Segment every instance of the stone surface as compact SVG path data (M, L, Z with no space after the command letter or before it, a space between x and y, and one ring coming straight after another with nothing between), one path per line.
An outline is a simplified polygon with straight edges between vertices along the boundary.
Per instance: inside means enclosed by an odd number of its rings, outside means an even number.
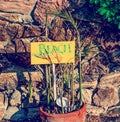
M41 81L43 78L42 73L37 71L35 72L23 72L24 76L26 79L26 80L30 81L30 80L34 82L41 82Z
M30 52L30 40L28 39L17 39L15 40L10 44L6 47L6 50L7 54L11 54L14 53L12 54L17 53L22 53L27 52L25 53Z
M116 32L116 34L112 34L112 37L114 35L116 36L112 38L116 38L111 40L109 37L108 41L101 41L101 46L103 51L104 50L106 52L108 52L104 54L104 57L107 57L103 59L108 61L107 62L111 63L109 65L109 67L111 72L113 72L117 70L113 68L118 67L120 66L120 58L119 51L120 47L119 42L119 35L118 37L119 33L118 31L118 35ZM110 58L107 58L108 57Z
M46 12L51 13L49 12L61 10L66 7L68 6L68 4L67 0L52 0L47 2L46 0L38 0L36 6L36 7L33 13L34 13L34 18L36 22L42 25L45 25L46 19ZM48 16L48 20L47 21L49 22L47 22L49 25L54 18L54 16L49 14Z
M95 56L96 54L97 53L89 52L89 55L83 59L83 65L82 69L84 76L83 77L83 81L91 82L92 81L98 81L98 78L108 73L109 73L109 68L101 63L100 58L99 56ZM95 48L96 49L92 49L96 52L99 50ZM90 59L90 57L92 57L91 61L89 61ZM96 45L92 45L93 47Z
M119 102L118 90L114 87L108 87L104 88L98 88L98 91L94 94L93 98L93 102L96 104L94 105L101 106L107 109L109 107L115 105Z
M35 26L31 26L27 25L26 26L22 26L18 24L10 24L6 26L0 26L0 48L4 48L4 46L5 46L9 43L16 41L16 39L24 40L26 39L20 39L21 38L27 38L26 41L27 39L28 41L28 37L31 41L33 37L36 38L34 37L39 37L42 33L43 30L39 27Z
M116 117L120 117L120 106L114 106L110 108L109 108L107 112L106 111L106 116L109 115L107 116Z
M27 115L26 117L27 113L28 112L24 110L24 109L22 109L16 112L16 113L11 116L10 120L13 121L19 121L17 122L27 119ZM12 112L12 107L11 110ZM14 107L14 109L15 109L15 108Z
M12 15L9 13L0 13L0 19L1 17L3 21L4 19L4 24L3 22L0 24L4 25L8 23L7 22L19 24L32 24L33 21L31 16L29 15L25 15L17 13L12 14ZM6 23L5 24L5 22L6 22Z
M25 38L23 39L16 39L12 40L12 42L5 47L5 52L6 50L8 60L10 60L11 62L15 62L14 63L24 67L29 67L31 66L30 55L30 41L31 41L35 38ZM29 30L30 28L28 29L27 27L27 30L24 32L23 37L24 35L28 36L26 35L30 36L29 34L31 33L31 36L35 36L37 35L37 29L34 28L36 31L34 32L31 30ZM32 35L32 32L35 33L36 33L36 35ZM39 33L40 35L40 30ZM28 30L28 32L26 31Z
M82 94L83 99L84 103L89 104L93 103L92 102L92 99L93 89L83 89Z
M31 25L30 27L30 25L26 25L14 24L10 24L5 27L5 28L7 32L7 33L10 37L11 40L14 39L18 38L16 39L21 38L27 38L32 37L30 38L35 37L37 37L41 35L42 31L42 29L40 27Z
M9 60L15 63L16 64L21 65L19 66L30 67L31 63L30 65L30 52L29 54L30 50L30 41L29 43L28 39L16 39L12 44L8 45L6 49L7 55L8 60Z
M54 19L56 20L53 20L52 24L52 28L50 30L50 35L49 33L50 38L56 41L60 41L65 40L66 36L65 38L65 32L66 34L65 30L66 31L64 27L62 26L64 21L62 19L58 18ZM70 32L69 34L71 34Z
M8 35L10 36L10 40L8 41L12 40L13 42L13 39L20 38L22 37L24 31L24 27L19 24L13 23L15 24L9 24L6 26L5 27L6 30Z
M86 120L85 122L104 122L102 121L101 121L100 117L96 115L87 115Z
M30 37L28 38L32 37L30 38L34 37L38 37L42 35L44 30L38 26L32 26L34 25L29 26L27 25L23 27L25 28L24 29L22 33L22 37L25 38L27 38Z
M10 98L10 105L13 106L19 106L21 103L21 95L20 91L16 90L12 93L12 94Z
M6 109L8 105L8 99L6 95L1 92L0 93L0 121L1 121L6 111Z
M65 21L64 20L60 18L57 18L53 20L52 24L50 29L49 36L52 40L59 41L67 41L65 40L69 41L74 40L75 36L74 30L71 28L67 28L65 25Z
M17 82L18 84L17 80L18 81L16 73L1 73L0 76L0 89L2 90L6 90L15 89L17 86Z
M83 82L82 85L83 89L90 89L91 90L96 88L97 86L98 81L97 83L97 81L93 81L91 82ZM76 90L79 89L79 82L76 82L75 84L75 88Z
M8 24L8 22L3 20L0 20L0 25L2 25L3 26Z
M12 16L12 14L15 15L13 14L18 13L22 15L27 14L29 14L33 8L37 0L31 0L29 1L25 0L27 1L21 0L1 0L0 9L1 11L2 9L2 11L7 13L8 11Z
M5 27L4 26L0 26L0 41L6 41L10 40L10 37L7 33L7 31Z
M18 83L21 84L26 81L29 81L31 78L31 81L35 82L33 83L37 82L41 82L41 81L43 77L41 73L42 72L28 72L30 73L26 72L19 72L15 73L1 73L0 76L0 89L3 90L15 89L17 87Z
M6 111L5 116L4 114L4 119L13 121L17 121L21 119L22 117L23 121L26 117L26 114L24 110L19 110L17 107L13 106L9 106L7 110Z
M107 74L103 76L100 80L100 82L98 86L98 87L102 88L108 86L115 86L116 88L120 88L120 72L113 72L108 74Z
M97 87L98 81L92 81L90 82L84 82L82 83L82 87L85 89L90 88L95 89Z
M4 26L11 24L9 23L20 24L27 24L25 25L31 24L33 23L33 19L31 15L31 14L33 10L37 0L29 0L31 1L27 0L28 1L20 0L16 0L18 1L12 0L1 0L0 9L0 24ZM4 35L1 39L4 39Z
M15 23L22 23L23 21L22 16L24 15L18 14L13 14L11 17L11 14L7 13L0 13L0 17L4 20Z
M88 114L93 115L95 115L99 116L100 114L105 112L104 108L96 106L93 106L89 104L87 104L87 109L86 109Z

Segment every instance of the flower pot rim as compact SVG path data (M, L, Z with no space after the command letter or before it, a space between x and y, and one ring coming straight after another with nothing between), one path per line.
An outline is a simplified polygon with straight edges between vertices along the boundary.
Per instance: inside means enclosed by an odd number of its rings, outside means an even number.
M67 116L72 116L70 115L75 116L76 116L77 112L78 114L82 113L86 113L86 104L83 103L82 107L78 110L73 111L68 113L60 114L49 113L44 111L43 110L43 106L40 107L40 112L46 116L51 117L62 117L60 118Z

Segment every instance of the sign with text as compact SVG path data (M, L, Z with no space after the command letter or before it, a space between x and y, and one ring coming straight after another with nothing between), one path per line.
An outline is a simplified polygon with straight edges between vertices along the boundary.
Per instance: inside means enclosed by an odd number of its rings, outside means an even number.
M31 64L51 64L55 63L53 64L64 63L74 63L75 57L75 41L63 41L61 42L32 42L31 45Z

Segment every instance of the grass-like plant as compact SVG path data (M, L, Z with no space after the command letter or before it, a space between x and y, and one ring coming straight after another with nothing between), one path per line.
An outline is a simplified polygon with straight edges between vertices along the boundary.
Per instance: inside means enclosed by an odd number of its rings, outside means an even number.
M47 60L49 60L50 64L45 66L45 70L46 70L45 74L46 80L46 95L45 93L47 103L43 106L46 107L43 109L49 113L66 113L77 110L81 108L83 104L82 95L82 57L85 57L89 52L89 51L93 49L94 48L90 45L87 45L85 48L84 45L85 41L81 40L79 29L79 24L73 17L70 11L66 9L67 10L59 11L53 11L50 13L49 14L46 10L46 41L49 41L48 34L48 30L49 28L47 22L48 15L52 14L53 15L56 17L59 17L63 19L68 23L69 23L69 26L72 26L76 32L76 41L75 39L76 45L76 57L79 59L78 64L77 69L78 67L79 81L79 89L77 93L75 89L75 84L76 76L74 76L75 65L73 63L65 64L58 64L56 65L52 63L48 52L46 50ZM55 48L54 51L55 52L56 52ZM59 60L57 61L59 62ZM78 96L79 94L79 98Z

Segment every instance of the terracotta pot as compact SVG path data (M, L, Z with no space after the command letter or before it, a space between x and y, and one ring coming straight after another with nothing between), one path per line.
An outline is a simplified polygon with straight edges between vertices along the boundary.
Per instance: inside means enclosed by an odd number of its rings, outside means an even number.
M48 122L85 122L86 110L86 106L87 105L83 104L83 107L79 110L69 113L63 114L50 114L42 110L44 109L41 107L40 108L40 117L42 120L46 120Z

